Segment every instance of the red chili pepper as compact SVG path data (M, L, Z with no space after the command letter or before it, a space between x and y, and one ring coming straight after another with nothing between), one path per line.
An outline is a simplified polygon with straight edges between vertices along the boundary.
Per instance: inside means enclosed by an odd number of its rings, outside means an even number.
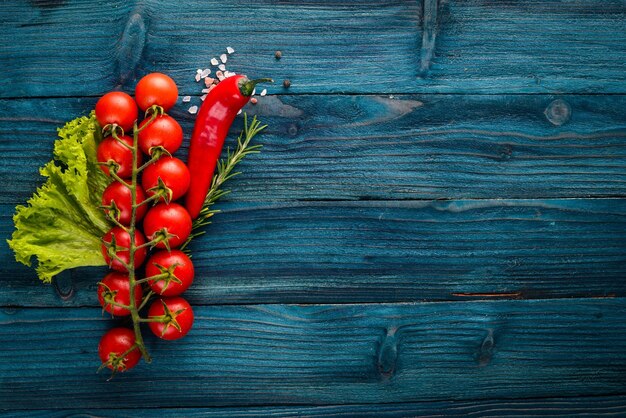
M193 132L189 149L188 166L191 176L190 186L186 196L186 207L193 220L197 217L202 209L205 198L210 187L214 171L230 127L239 110L248 102L256 84L263 81L273 81L269 79L248 80L245 76L235 75L225 79L209 92L198 113Z

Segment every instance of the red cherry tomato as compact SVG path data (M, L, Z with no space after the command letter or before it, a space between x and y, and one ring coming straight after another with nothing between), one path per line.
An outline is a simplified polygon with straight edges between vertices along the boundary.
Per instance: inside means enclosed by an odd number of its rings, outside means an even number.
M130 285L128 275L117 272L109 272L98 285L98 299L102 307L108 312L117 316L126 316L131 314L130 310L110 303L112 301L119 304L130 306ZM141 286L135 286L134 297L136 306L141 304L143 294Z
M192 283L194 278L194 268L190 259L186 254L179 250L173 250L170 252L163 250L155 253L148 261L146 265L145 275L147 278L161 274L172 268L171 272L180 283L168 278L160 280L147 281L151 288L157 294L165 296L177 296L187 290Z
M147 196L151 196L155 194L155 190L150 190L158 185L158 180L160 177L163 182L172 192L171 201L177 200L185 194L189 187L190 181L190 174L188 169L184 162L177 158L173 157L164 156L154 163L149 165L143 172L142 179L142 184ZM162 197L159 201L163 201Z
M181 245L187 238L191 232L192 224L192 220L186 209L182 206L176 203L164 204L166 203L159 203L150 209L146 214L143 221L144 232L150 241L154 239L157 232L164 230L168 233L174 235L167 240L170 248L175 248ZM155 244L157 248L167 248L164 241Z
M183 139L183 132L182 128L178 122L168 115L159 115L146 127L138 133L138 138L139 148L147 155L151 155L150 150L152 147L161 146L171 154L177 151L181 146ZM144 119L139 126L141 128L151 119Z
M109 124L116 124L122 127L126 133L132 131L133 125L137 118L138 114L137 105L131 96L123 92L110 92L101 97L96 104L95 109L96 118L102 127Z
M116 162L119 166L117 173L118 176L122 178L130 178L132 174L132 151L120 143L114 138L110 136L101 141L98 146L97 151L97 160L101 163L105 163L112 160ZM130 146L133 146L133 139L128 136L121 136L119 137L122 141ZM109 175L109 168L103 165L99 165L105 174ZM141 164L142 160L142 156L139 152L137 164Z
M116 226L106 233L102 240L110 244L114 236L117 249L116 254L122 261L128 264L130 255L128 249L130 245L130 234L125 231L121 228ZM108 248L102 243L101 250L106 263L113 269L122 272L127 272L126 268L116 259L111 259L108 254ZM146 246L140 249L135 251L134 267L137 268L142 265L145 260L147 253ZM135 244L138 246L145 243L145 238L137 229L135 232Z
M162 317L171 318L171 322L167 323L155 322L149 322L149 326L153 333L160 338L167 340L175 340L184 337L189 331L193 325L194 317L193 311L190 305L184 298L178 296L176 297L159 299L154 301L150 307L148 314L148 318ZM175 320L180 328L179 331L173 322Z
M120 359L121 355L128 351L136 342L134 332L127 328L112 328L102 337L98 346L98 353L101 360L109 368L113 370L115 367L114 363L117 363L117 371L125 371L131 369L139 362L141 355L139 350L135 349ZM119 359L121 361L115 361Z
M138 105L144 111L153 105L159 105L166 111L173 107L178 97L178 90L175 82L167 75L160 73L152 73L143 77L137 84L135 92L135 97Z
M103 191L102 204L104 206L110 206L113 201L119 212L118 220L122 225L129 226L131 220L132 202L132 198L130 189L120 182L114 181ZM147 211L146 205L141 205L136 210L136 221L141 220ZM145 196L143 190L137 186L136 191L136 200L138 204L145 200ZM109 213L109 209L105 209L105 213Z

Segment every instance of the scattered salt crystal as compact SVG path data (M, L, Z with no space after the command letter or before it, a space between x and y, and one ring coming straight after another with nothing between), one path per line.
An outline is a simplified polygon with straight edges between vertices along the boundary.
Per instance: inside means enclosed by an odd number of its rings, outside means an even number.
M217 59L216 58L212 58L210 62L211 62L212 65L217 66L219 63Z
M224 78L226 78L236 75L236 73L228 71L225 71L224 74Z
M254 88L252 92L251 96L254 96L256 93L256 88Z
M231 54L235 52L235 50L231 47L230 46L226 48L226 49L229 55L230 54Z
M226 68L224 64L221 64L217 67L222 71L226 71Z
M241 114L242 112L241 108L237 113L237 115Z
M190 102L191 98L191 96L184 96L182 100L182 102Z
M209 92L214 88L217 86L214 84L210 86L208 90L209 90Z
M208 69L204 69L201 73L201 78L206 78L211 72L211 70L207 68Z
M250 102L253 104L257 104L258 100L258 99L254 97L252 98L251 98Z
M201 78L201 77L200 73L196 73L195 78L196 82L199 82Z
M205 78L205 83L206 87L210 87L215 81L215 79L210 77L206 77L208 78Z
M225 54L221 54L220 57L221 62L225 64L227 61L227 55Z
M207 87L206 89L202 89L202 93L208 93L209 89Z
M202 71L202 69L197 69L196 71L197 73L201 73Z
M205 94L201 96L201 101L204 101L206 99L207 95L208 94Z
M267 94L267 90L265 89L263 89L260 94L260 96L265 96Z
M217 71L216 74L217 77L221 82L225 77L222 71Z
M196 114L198 110L198 106L194 106L196 105L192 106L188 109L188 112L191 114Z

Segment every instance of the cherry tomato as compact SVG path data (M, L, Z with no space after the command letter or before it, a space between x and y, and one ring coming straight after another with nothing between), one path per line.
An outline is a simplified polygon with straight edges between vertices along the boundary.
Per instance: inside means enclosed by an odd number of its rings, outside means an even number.
M109 272L98 285L98 299L102 307L108 312L117 316L126 316L131 314L130 310L110 303L111 300L116 303L128 306L130 305L130 285L128 275L117 272ZM143 294L141 286L135 286L134 298L136 306L141 304ZM109 299L108 302L105 298Z
M116 255L128 265L130 255L128 249L130 245L130 234L123 230L123 229L115 225L103 238L104 241L110 244L114 236L117 249ZM107 247L102 243L101 250L106 263L113 269L122 272L127 272L126 268L116 259L111 259L109 256ZM142 265L145 260L147 253L146 247L144 247L135 251L134 267L136 268ZM138 246L145 243L145 239L141 232L137 230L135 232L135 244Z
M119 166L117 173L118 176L122 178L130 178L132 174L132 151L120 143L114 138L110 136L101 141L97 149L97 158L98 162L105 163L112 160L116 162ZM133 139L128 136L120 136L119 138L125 143L133 147ZM104 165L99 165L105 174L109 175L109 168ZM137 164L141 164L142 156L139 152Z
M183 132L182 128L178 122L168 115L159 115L146 127L138 133L138 138L139 148L147 155L151 155L150 150L152 147L161 146L171 154L177 151L181 146L183 139ZM151 119L144 119L139 126L141 128Z
M158 180L160 177L163 182L172 192L171 201L177 200L187 192L190 182L190 174L188 169L184 162L177 158L165 156L148 166L143 172L142 179L142 184L147 196L151 196L155 194L155 190L150 190L158 185ZM163 201L162 197L159 201Z
M98 353L101 360L109 368L113 370L117 364L117 370L122 372L131 369L139 362L141 355L139 350L135 349L127 354L121 360L120 356L129 350L134 345L136 340L134 332L127 328L114 328L105 333L101 339L98 346Z
M194 268L190 259L186 254L179 250L173 250L170 252L163 250L155 253L148 261L146 265L145 276L150 277L165 273L170 269L174 277L182 283L178 283L171 279L164 279L152 281L147 281L151 288L157 294L165 296L177 296L187 290L192 283L194 278Z
M135 96L137 103L142 110L146 110L153 105L159 105L166 111L173 107L178 97L178 90L174 81L167 75L160 73L152 73L143 77L138 83L135 90Z
M165 230L174 236L167 239L170 248L175 248L181 245L187 238L191 232L192 222L190 215L184 207L176 203L159 203L150 209L146 214L143 221L144 232L150 241L154 239L157 232ZM167 248L164 240L156 244L156 248Z
M123 225L128 226L131 220L132 202L131 190L123 184L117 181L113 181L103 192L102 203L103 206L110 206L113 201L119 212L119 216L117 220ZM136 208L136 221L141 220L147 211L147 205L143 205ZM136 186L136 200L138 204L145 200L145 196L143 190ZM105 212L108 214L109 210L105 208Z
M96 104L95 109L96 118L102 127L109 124L116 124L122 127L126 133L131 131L134 123L137 119L138 114L137 105L131 96L123 92L110 92L101 97Z
M189 331L193 325L194 317L193 311L190 305L184 298L178 296L176 297L166 298L155 300L150 307L148 314L148 318L162 317L170 320L164 323L158 322L149 322L149 326L153 333L160 338L167 340L175 340L184 337ZM176 323L180 329L177 329Z

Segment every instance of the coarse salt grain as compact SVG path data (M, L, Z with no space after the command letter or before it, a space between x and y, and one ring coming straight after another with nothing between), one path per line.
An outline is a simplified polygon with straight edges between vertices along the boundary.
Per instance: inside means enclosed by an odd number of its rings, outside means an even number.
M225 71L224 74L224 78L226 78L236 75L236 73L228 71Z
M211 72L211 70L207 68L208 69L204 69L201 73L201 78L206 78Z
M206 77L208 78L205 78L205 83L206 87L210 87L215 81L215 79L210 77Z
M207 95L208 94L205 94L201 96L201 101L204 101L206 99Z
M260 94L260 96L265 96L267 94L267 90L265 89L263 89Z
M237 113L237 115L241 114L242 112L241 108Z
M192 106L188 109L188 112L191 114L196 114L198 110L198 106L194 106L196 105Z
M182 100L182 102L190 102L191 98L191 96L184 96Z
M207 87L206 89L202 89L202 93L208 93L209 89Z
M256 88L254 88L252 92L251 96L254 96L256 93Z
M199 82L201 78L201 77L200 73L196 73L195 78L196 82Z
M226 49L229 55L230 54L231 54L235 52L235 50L231 47L230 46L226 48Z
M222 71L217 71L216 74L217 77L221 82L225 77Z
M217 66L219 63L217 59L216 58L212 58L210 62L211 62L212 65Z
M227 61L227 55L225 54L221 54L220 57L221 62L225 64Z
M253 98L250 99L250 102L253 104L257 104L258 100L258 99L253 97Z
M217 67L222 71L226 71L226 68L224 64L221 64Z

